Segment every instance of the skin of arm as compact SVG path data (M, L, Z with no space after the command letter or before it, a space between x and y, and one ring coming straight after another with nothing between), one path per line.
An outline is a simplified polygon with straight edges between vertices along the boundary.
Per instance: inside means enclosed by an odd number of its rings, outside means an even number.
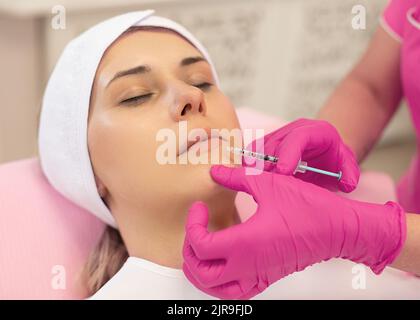
M359 162L363 160L380 137L384 129L397 109L402 99L402 88L400 74L400 52L401 44L389 35L383 28L379 26L368 48L360 60L349 74L344 78L318 115L319 119L327 120L336 127L345 142L354 152ZM391 267L415 274L420 276L420 215L407 213L406 217L407 225L407 237L403 249Z
M372 39L368 48L358 63L343 80L318 114L319 119L327 120L336 127L344 141L354 152L359 162L366 156L377 141L398 107L402 97L402 91L400 77L400 43L387 34L380 26Z
M407 238L405 243L403 249L397 258L393 263L391 267L415 274L420 277L420 215L407 213L406 215L407 227Z

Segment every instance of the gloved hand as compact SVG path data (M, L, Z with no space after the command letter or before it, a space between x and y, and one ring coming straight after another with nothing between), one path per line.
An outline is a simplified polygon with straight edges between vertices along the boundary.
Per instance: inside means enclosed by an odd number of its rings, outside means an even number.
M245 175L245 167L230 168L222 166L212 166L211 171L212 178L221 185L234 190L246 192L253 196L258 205L256 213L244 222L223 230L212 232L207 231L208 217L207 207L201 202L194 203L189 210L183 254L184 258L183 271L192 284L207 294L226 299L248 299L261 292L279 279L316 263L338 257L365 264L378 274L397 257L403 245L406 235L405 213L399 205L393 202L388 202L384 205L365 203L344 198L325 189L293 177L267 172L257 175Z
M264 170L275 172L286 175L292 175L294 172L300 160L306 161L309 166L333 172L337 172L342 171L342 176L340 180L335 178L308 171L304 173L296 173L296 177L308 182L313 183L333 191L339 190L345 192L350 192L354 190L358 184L360 173L358 164L355 156L349 147L345 145L335 127L330 124L326 121L318 120L299 119L263 137L264 141L255 140L245 149L276 156L280 159L276 164L268 162L264 162ZM249 162L244 158L243 165L248 166L254 165L255 161L250 160Z

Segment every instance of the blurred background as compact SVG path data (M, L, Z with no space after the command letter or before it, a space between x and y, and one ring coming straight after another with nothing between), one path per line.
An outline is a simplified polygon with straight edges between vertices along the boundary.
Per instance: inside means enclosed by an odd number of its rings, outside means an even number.
M65 44L71 39L94 24L109 17L132 10L155 9L157 14L170 18L184 25L202 41L211 54L220 75L223 90L238 107L245 106L292 121L299 117L312 117L323 104L339 81L359 58L378 24L378 19L388 0L175 0L60 0L16 0L0 0L0 106L0 163L36 156L37 152L37 123L43 92L49 76ZM362 168L388 172L395 180L402 174L415 150L414 135L406 106L402 106L369 158L363 163ZM352 8L356 5L364 5L367 13L366 30L353 30L351 23L353 17ZM53 28L52 20L56 13L53 8L60 4L65 10L65 28Z

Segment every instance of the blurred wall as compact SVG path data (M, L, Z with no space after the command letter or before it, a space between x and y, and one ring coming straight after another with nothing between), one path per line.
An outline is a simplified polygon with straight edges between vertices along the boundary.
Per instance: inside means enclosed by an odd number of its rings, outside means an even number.
M247 106L290 120L300 117L312 117L323 104L336 85L361 55L378 23L378 17L387 0L256 0L153 0L60 1L66 9L66 28L57 30L51 28L51 8L57 3L49 0L30 1L22 0L16 2L0 0L0 68L4 71L0 80L0 163L31 156L36 154L36 133L37 117L45 84L63 48L68 41L90 26L104 19L127 11L154 8L157 14L176 20L192 31L208 48L219 72L223 89L237 106ZM383 143L405 139L413 135L406 108L402 108L386 132ZM353 30L351 26L352 6L363 4L367 10L367 30Z
M42 87L40 86L41 77L39 44L37 42L39 26L38 21L31 19L17 19L13 17L0 15L0 102L0 162L17 159L33 155L36 150L35 145L36 121Z

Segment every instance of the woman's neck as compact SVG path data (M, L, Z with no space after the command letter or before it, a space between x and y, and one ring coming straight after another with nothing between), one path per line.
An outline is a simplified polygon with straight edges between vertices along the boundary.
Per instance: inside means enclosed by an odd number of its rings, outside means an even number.
M113 212L117 219L121 235L124 241L130 256L142 258L167 267L181 269L183 261L182 255L182 251L185 235L185 226L189 204L181 208L170 208L156 212L138 212L139 209L123 208L114 208ZM240 223L240 219L234 201L236 193L230 192L218 196L214 199L205 200L209 210L209 222L208 229L210 232L220 230L236 224Z

